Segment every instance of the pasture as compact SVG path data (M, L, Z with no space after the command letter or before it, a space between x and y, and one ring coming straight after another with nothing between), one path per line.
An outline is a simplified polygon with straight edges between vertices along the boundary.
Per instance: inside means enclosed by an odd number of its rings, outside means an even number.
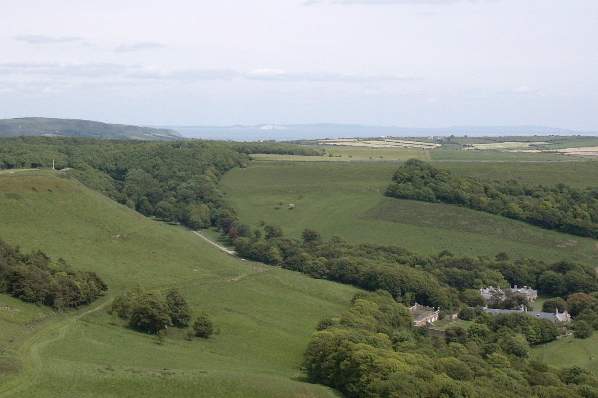
M150 397L181 396L220 397L334 397L334 393L328 388L304 383L300 367L302 356L310 336L321 319L342 312L349 304L355 288L310 278L297 273L237 259L225 254L185 229L153 221L71 180L60 178L50 171L0 175L0 238L25 250L41 249L53 257L62 257L78 269L95 271L109 284L108 296L89 307L61 314L0 294L0 397L83 397L87 396ZM161 345L154 337L129 330L105 311L114 295L137 284L158 290L176 285L188 300L195 314L206 310L212 317L220 333L208 340L185 341L182 331L172 329Z
M576 339L571 336L562 338L558 340L531 350L531 357L535 359L543 361L549 365L561 368L575 366L583 367L594 370L598 369L598 336L595 332L593 336L587 339Z
M401 200L384 197L383 193L397 167L395 162L348 162L344 163L255 161L247 168L234 170L226 174L221 184L229 200L238 211L242 221L255 226L262 221L281 226L289 235L298 237L303 229L310 228L320 231L327 238L336 235L353 242L365 242L401 246L422 254L435 254L446 249L456 254L492 256L503 251L516 257L531 256L550 261L561 259L595 262L598 257L598 244L593 240L546 230L502 217L450 205ZM518 178L524 181L551 184L563 182L579 186L598 185L597 163L589 162L544 163L466 162L436 162L438 166L448 168L461 175L475 175L487 178ZM290 210L288 204L296 205Z

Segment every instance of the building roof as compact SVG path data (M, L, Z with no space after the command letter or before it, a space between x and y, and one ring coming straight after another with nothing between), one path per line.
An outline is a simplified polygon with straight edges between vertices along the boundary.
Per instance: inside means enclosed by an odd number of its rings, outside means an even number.
M556 312L555 313L532 311L527 311L520 309L504 309L484 308L485 312L496 315L501 314L522 313L526 315L540 319L555 321L553 320L564 321L569 318L567 312L560 313Z

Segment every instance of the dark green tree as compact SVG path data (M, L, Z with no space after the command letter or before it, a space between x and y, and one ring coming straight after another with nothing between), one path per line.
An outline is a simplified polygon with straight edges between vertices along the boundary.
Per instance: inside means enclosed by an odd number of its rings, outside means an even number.
M214 327L213 323L210 318L207 314L203 313L198 316L195 320L193 324L193 328L195 336L208 339L214 332Z
M191 311L189 306L187 302L177 289L172 288L167 292L165 297L166 301L166 305L173 325L177 327L186 327L189 325L191 318Z

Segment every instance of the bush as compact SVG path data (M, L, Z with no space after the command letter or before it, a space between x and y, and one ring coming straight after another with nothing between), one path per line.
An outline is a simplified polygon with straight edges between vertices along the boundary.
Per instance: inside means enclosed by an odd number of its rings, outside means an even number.
M168 308L160 298L151 293L147 293L139 298L139 300L132 307L129 322L129 326L136 330L152 334L156 334L171 325L171 317L170 319Z
M168 291L165 298L170 317L173 325L179 327L186 327L189 325L191 318L191 312L188 304L184 297L177 290L173 288Z
M565 300L559 297L554 297L556 298L551 298L546 300L543 304L542 309L542 311L547 312L554 313L558 309L559 312L563 312L567 310L567 304Z
M515 356L521 358L526 358L529 354L529 347L526 340L524 336L518 335L506 335L499 340L499 344L502 350L507 353Z
M212 322L207 314L202 314L198 316L193 324L193 328L195 336L208 339L214 332L214 326Z
M591 337L593 333L593 329L591 325L585 321L581 320L578 320L573 323L572 327L574 331L574 336L575 338L584 339Z

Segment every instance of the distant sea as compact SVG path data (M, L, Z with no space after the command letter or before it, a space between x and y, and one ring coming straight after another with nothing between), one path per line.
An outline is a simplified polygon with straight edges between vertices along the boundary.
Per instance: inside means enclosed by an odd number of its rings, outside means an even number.
M423 137L456 135L461 136L465 135L472 136L514 136L519 135L523 136L544 135L572 135L576 134L589 135L596 135L567 129L535 126L460 126L441 128L420 128L373 126L342 124L313 124L265 125L207 126L158 126L175 130L185 137L218 140L247 141L272 140L280 141L307 140L330 138L355 137L383 137L387 136L404 137Z

